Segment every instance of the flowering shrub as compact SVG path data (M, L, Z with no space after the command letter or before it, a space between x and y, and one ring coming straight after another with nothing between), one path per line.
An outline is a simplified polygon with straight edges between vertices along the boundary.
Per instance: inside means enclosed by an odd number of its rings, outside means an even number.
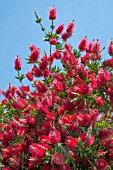
M103 49L99 40L94 40L90 43L87 37L82 38L78 45L78 49L74 49L67 41L73 34L75 26L75 22L73 21L68 23L66 27L62 24L56 27L55 28L54 21L57 17L57 11L55 7L51 7L49 13L49 18L51 21L51 31L47 32L46 31L42 24L42 20L35 11L36 21L40 26L45 35L44 40L49 43L50 48L50 52L48 55L44 50L44 54L41 53L40 49L33 45L29 45L30 54L26 60L31 66L30 70L23 74L21 74L22 63L19 56L16 57L14 63L14 67L18 74L16 77L20 82L20 87L13 86L10 84L8 89L1 92L4 96L0 105L0 165L2 170L72 170L98 170L113 170L113 118L112 114L113 110L113 43L112 39L108 48L108 52L111 57L109 60L102 61L101 53ZM31 84L31 86L23 85L23 78L27 78ZM62 64L62 68L53 65L55 60L59 60Z

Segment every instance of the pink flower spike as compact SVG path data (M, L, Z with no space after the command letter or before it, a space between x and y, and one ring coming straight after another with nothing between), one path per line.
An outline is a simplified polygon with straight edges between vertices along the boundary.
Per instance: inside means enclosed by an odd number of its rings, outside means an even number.
M75 24L73 21L71 22L69 22L67 28L66 27L66 31L68 34L72 34L74 32Z
M82 38L78 46L78 49L81 51L85 51L87 46L88 41L87 37L83 38Z
M108 47L108 52L110 56L113 56L113 41L112 39Z
M51 7L49 11L49 19L51 20L55 20L56 18L56 8L52 7Z
M15 70L21 70L22 67L21 58L17 57L19 56L17 55L14 62L14 66Z
M64 29L64 25L62 24L61 24L56 28L55 32L58 34L61 34Z

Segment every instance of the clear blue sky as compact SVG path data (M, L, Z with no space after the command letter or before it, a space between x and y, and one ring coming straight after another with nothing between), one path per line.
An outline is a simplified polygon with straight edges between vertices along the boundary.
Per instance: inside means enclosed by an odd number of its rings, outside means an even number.
M62 23L66 24L73 19L74 19L76 23L75 36L68 41L76 47L79 42L81 38L87 35L89 40L95 39L99 38L103 45L103 46L107 46L109 41L113 36L113 0L0 0L0 88L5 89L7 88L9 82L14 85L18 84L14 77L14 73L16 76L16 72L13 68L14 58L17 54L22 58L23 64L23 72L25 72L29 67L25 65L24 59L28 56L29 53L28 44L34 44L38 47L43 51L43 50L47 49L47 44L43 44L43 34L40 30L40 27L35 23L34 8L38 12L39 16L43 18L43 23L48 29L50 22L48 19L48 13L49 7L54 4L58 12L58 16L56 21L56 25ZM107 49L103 53L103 58L108 58Z

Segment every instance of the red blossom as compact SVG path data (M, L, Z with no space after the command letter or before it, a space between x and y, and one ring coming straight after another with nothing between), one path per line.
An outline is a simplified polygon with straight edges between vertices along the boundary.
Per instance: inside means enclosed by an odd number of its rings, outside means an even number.
M26 75L26 76L29 81L33 81L33 74L32 76L31 72L27 72Z
M68 34L72 34L74 30L75 26L75 23L73 22L69 22L67 26L66 31Z
M56 8L52 7L49 9L49 19L51 20L55 20L56 18L56 12L57 12Z
M97 168L102 170L106 170L108 166L107 162L103 159L99 159L96 163Z
M109 44L108 48L108 52L110 56L113 56L113 40L111 40L111 42Z
M86 36L85 38L81 39L80 44L79 42L78 49L81 51L85 51L87 46L88 40Z
M56 144L60 142L61 138L60 132L57 130L51 130L49 133L49 139L52 144Z
M15 70L21 70L22 67L21 58L20 59L17 55L14 62L14 66Z
M30 64L31 63L35 63L40 55L40 49L38 47L37 49L33 49L31 52L29 59Z
M68 136L65 141L65 143L68 147L73 148L77 148L78 141L77 140L77 139L71 136Z
M55 32L58 34L61 34L64 29L64 25L62 24L61 24L56 28Z

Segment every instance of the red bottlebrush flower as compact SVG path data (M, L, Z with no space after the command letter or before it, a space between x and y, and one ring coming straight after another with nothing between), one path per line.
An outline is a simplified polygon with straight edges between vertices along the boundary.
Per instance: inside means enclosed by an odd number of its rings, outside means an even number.
M68 136L65 141L65 143L68 147L72 148L76 148L78 143L77 139L71 136Z
M71 116L68 114L64 114L59 121L59 124L63 126L67 126L65 125L69 126L72 122L71 121Z
M39 62L39 67L41 71L47 70L47 69L49 62L47 56L43 56L41 59L40 64Z
M113 58L109 59L106 61L108 67L109 67L113 68Z
M96 163L96 167L99 169L104 170L106 170L108 166L107 162L103 159L99 159Z
M38 93L42 93L46 92L47 88L41 81L37 80L35 82L35 86L37 89Z
M38 138L38 140L42 143L50 143L49 137L46 135L40 135Z
M31 73L36 77L40 77L41 76L41 72L39 68L35 66L33 68L32 66Z
M56 8L52 7L51 7L49 11L49 19L51 20L55 20L56 18L56 11L57 13Z
M26 75L26 76L29 81L33 81L33 76L31 72L27 72Z
M61 138L60 132L57 130L51 130L49 133L49 139L52 144L56 144L60 142Z
M110 56L113 56L113 40L112 40L109 45L108 48L108 52Z
M75 26L75 24L72 20L72 22L69 22L68 27L67 25L66 31L68 34L72 34L74 30Z
M92 43L91 41L88 45L87 43L86 52L91 53L93 52L95 43L93 40Z
M66 33L63 33L61 36L64 41L66 41L69 37L70 36Z
M5 104L9 101L8 100L4 98L3 100L2 98L2 105L7 105Z
M59 170L71 170L70 166L67 164L65 163L59 166Z
M59 153L55 153L52 157L52 161L54 164L59 165L64 163L64 156L63 155Z
M32 50L37 49L37 47L33 45L29 45L29 46L30 51L34 51Z
M14 62L14 66L15 70L21 70L22 67L21 58L20 59L17 55Z
M36 48L38 49L34 49L33 52L32 50L29 58L29 62L31 63L35 63L37 60L40 54L40 49Z
M89 53L86 53L85 55L81 57L81 61L83 64L87 64L85 63L91 59L89 58L91 58Z
M38 145L40 144L34 143L30 145L29 148L29 152L33 155L31 156L36 157L37 155L37 158L44 158L46 155L46 149L43 148Z
M58 41L58 38L50 38L49 41L51 45L56 45Z
M85 51L86 49L88 40L86 36L85 38L83 38L80 42L78 46L78 49L81 51Z
M77 116L77 120L79 124L85 126L89 126L91 122L91 120L90 115L83 113L82 113Z
M56 51L52 53L52 57L56 59L60 59L61 58L61 54L59 50L56 50Z
M98 105L103 106L104 104L104 99L103 101L102 96L99 96L95 98L95 101Z
M16 101L15 99L12 104L14 108L21 110L23 110L27 105L27 101L19 97L17 99L16 97Z
M28 125L29 123L31 127L36 127L37 123L37 118L34 116L30 116L26 119L28 119Z
M61 24L56 28L55 32L58 34L61 34L64 29L64 25L62 24Z
M98 40L94 41L94 45L93 50L92 48L93 53L97 54L97 52L99 56L100 55L101 49L101 42L97 39Z
M69 44L65 43L64 45L64 49L69 53L71 52L73 47Z
M58 115L59 114L63 114L64 113L64 109L63 106L59 106L57 110Z
M49 162L48 164L45 164L42 169L43 170L51 170L52 166Z

